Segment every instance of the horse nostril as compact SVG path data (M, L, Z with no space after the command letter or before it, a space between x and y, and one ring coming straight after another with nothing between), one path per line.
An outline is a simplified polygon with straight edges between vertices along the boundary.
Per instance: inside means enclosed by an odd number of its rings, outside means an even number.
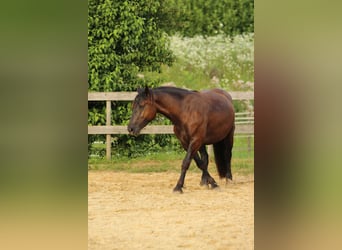
M131 132L129 133L133 132L133 127L129 126L128 128L128 132Z

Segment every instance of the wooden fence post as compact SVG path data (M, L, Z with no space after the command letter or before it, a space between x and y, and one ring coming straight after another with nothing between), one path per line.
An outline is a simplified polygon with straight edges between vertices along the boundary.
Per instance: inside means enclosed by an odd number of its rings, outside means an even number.
M106 134L106 156L107 160L111 160L111 134ZM106 125L109 126L111 125L111 102L112 101L108 100L106 102Z

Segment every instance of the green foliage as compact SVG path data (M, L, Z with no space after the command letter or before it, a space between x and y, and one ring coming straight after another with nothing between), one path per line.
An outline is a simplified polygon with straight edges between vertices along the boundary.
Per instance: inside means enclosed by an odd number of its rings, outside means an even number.
M180 144L177 138L173 135L139 135L138 137L134 137L129 135L123 135L115 139L115 143L114 145L112 154L116 157L120 157L124 156L126 157L133 158L145 156L152 152L157 153L157 152L174 151L182 151Z
M191 37L198 35L210 36L220 34L233 35L251 32L254 32L254 0L172 0L166 1L160 1L163 7L161 8L162 12L160 15L160 24L163 29L171 35L179 32L182 36Z
M171 64L173 59L171 52L168 48L168 38L162 30L158 28L156 23L157 15L160 9L160 2L151 0L131 1L123 0L89 0L88 25L88 86L89 91L131 91L136 89L138 85L142 83L137 76L138 72L143 71L160 71L161 64Z
M150 73L146 73L147 76L155 77L159 76L164 82L173 82L178 86L198 90L213 87L220 87L228 91L243 90L249 90L247 82L254 83L254 33L248 33L246 34L233 36L221 35L207 37L197 36L191 38L187 37L181 37L176 35L171 37L171 48L176 58L176 60L172 67L164 66L162 74Z
M157 25L158 14L161 6L159 1L149 0L130 1L126 0L89 0L88 9L88 90L100 92L107 91L134 91L140 86L147 84L152 87L159 85L159 81L152 81L147 82L137 76L140 71L160 71L162 64L167 65L171 65L173 58L169 45L169 38ZM89 102L88 125L105 125L105 102ZM112 124L127 124L131 113L131 107L129 103L115 102L112 105ZM135 144L135 140L129 139L125 136L121 136L120 141L123 141L130 150ZM102 137L90 135L88 138L90 144ZM149 140L145 138L139 138L142 142L142 146L148 147L145 142Z

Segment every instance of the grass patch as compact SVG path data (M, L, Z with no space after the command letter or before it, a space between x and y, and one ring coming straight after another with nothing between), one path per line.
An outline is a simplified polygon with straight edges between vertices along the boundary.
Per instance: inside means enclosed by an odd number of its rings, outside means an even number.
M232 171L234 175L234 173L245 174L250 174L254 173L254 160L253 158L243 159L240 158L236 159L233 158L232 161Z
M172 152L157 152L159 153L150 154L143 157L132 158L124 157L116 157L109 161L108 160L99 158L89 159L88 164L88 170L103 170L122 171L130 173L164 172L171 171L175 172L179 172L181 167L182 161L186 153ZM251 154L237 154L236 157L233 153L232 164L232 169L233 173L249 174L254 172L254 154L250 153ZM209 152L210 156L209 172L216 171L216 168L213 154ZM197 167L193 160L189 168L189 172L201 172Z
M183 155L178 153L172 152L158 152L160 153L150 154L143 157L132 158L124 157L116 157L109 161L105 159L96 158L94 159L89 159L88 164L88 169L93 170L104 170L125 171L133 173L155 172L159 172L172 171L178 169L181 163Z
M125 156L116 156L112 155L112 160L109 161L104 158L99 157L89 158L88 163L88 170L104 170L123 171L133 173L159 172L174 171L179 172L181 167L182 162L186 152L172 151L159 151L157 152L150 152L143 156L132 158ZM250 174L254 172L254 137L236 136L234 142L232 162L232 169L233 173ZM210 163L209 166L209 172L216 171L213 150L208 149ZM188 171L196 172L200 172L193 160ZM99 144L95 147L105 147L105 144Z

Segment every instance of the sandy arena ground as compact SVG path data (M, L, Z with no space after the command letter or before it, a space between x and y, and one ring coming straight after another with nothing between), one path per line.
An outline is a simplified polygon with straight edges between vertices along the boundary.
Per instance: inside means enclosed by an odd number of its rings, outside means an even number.
M88 249L109 249L132 250L137 249L141 250L148 249L223 249L254 249L254 176L235 175L233 182L227 184L213 172L212 175L221 187L216 190L211 190L199 185L201 174L188 172L185 181L184 194L174 194L172 190L178 180L179 174L174 172L158 173L129 173L106 171L89 171L88 178Z

